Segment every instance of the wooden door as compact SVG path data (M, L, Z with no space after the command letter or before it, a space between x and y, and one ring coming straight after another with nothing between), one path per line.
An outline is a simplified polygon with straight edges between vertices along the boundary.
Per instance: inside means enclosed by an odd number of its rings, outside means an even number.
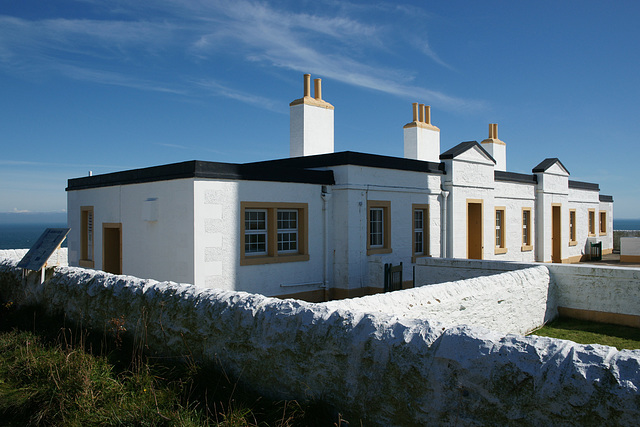
M467 205L467 259L482 259L483 255L482 230L483 226L482 221L482 203L470 202Z

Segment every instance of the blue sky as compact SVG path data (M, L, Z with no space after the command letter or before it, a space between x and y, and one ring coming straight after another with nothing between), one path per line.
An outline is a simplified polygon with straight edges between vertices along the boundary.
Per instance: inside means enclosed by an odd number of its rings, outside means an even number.
M507 170L526 173L546 157L559 157L575 180L600 183L601 193L613 196L615 218L640 218L640 125L639 40L640 2L550 1L522 2L492 1L403 2L337 1L207 1L169 0L141 1L55 0L0 0L0 109L1 115L0 212L53 212L66 210L66 179L76 177L189 160L248 162L289 156L289 102L302 96L303 72L323 80L323 98L335 106L335 149L403 157L402 126L411 120L411 102L432 105L432 122L441 129L442 152L463 141L486 139L489 123L499 123L499 138L507 143Z

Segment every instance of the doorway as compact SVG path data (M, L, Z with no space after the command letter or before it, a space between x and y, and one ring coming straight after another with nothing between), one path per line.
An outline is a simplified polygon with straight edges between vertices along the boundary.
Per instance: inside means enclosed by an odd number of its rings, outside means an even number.
M120 223L103 223L103 271L114 274L122 274L122 227Z
M561 244L561 205L556 205L552 204L552 263L562 263Z
M476 201L467 200L467 259L482 259L483 255L483 233L482 200Z

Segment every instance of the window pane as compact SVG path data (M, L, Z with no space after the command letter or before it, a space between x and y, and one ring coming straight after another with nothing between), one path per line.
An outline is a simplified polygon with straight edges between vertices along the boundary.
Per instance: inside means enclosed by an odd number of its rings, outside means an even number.
M528 245L530 244L529 239L530 241L529 235L530 237L529 230L529 223L530 211L523 211L523 243L524 245Z
M286 233L278 233L278 252L291 251L297 251L297 232L288 232Z
M266 211L247 210L245 213L245 230L266 230Z
M249 254L266 253L266 234L245 234L245 253Z
M423 233L421 230L415 232L415 253L418 254L422 254L424 250L423 247Z
M414 228L417 229L423 229L423 221L424 211L422 210L414 210Z
M298 221L297 223L298 214L298 210L277 210L277 244L278 252L297 252L298 248L297 242L298 238Z
M372 208L370 211L370 246L383 246L383 208Z
M267 254L267 215L266 210L245 210L245 254Z
M278 230L297 229L297 211L293 210L278 210L277 215L277 226Z
M501 248L502 244L502 238L501 234L502 222L502 211L498 210L497 212L496 210L496 246Z
M414 212L414 254L424 254L424 210L420 209L415 209Z

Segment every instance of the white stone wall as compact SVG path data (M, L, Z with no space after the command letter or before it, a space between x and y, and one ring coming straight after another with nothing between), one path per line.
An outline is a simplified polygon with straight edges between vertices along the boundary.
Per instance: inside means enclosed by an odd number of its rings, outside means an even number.
M52 254L47 263L47 266L51 267L56 266L64 267L68 266L68 248L59 248ZM29 249L9 249L5 250L0 250L0 259L5 259L13 262L14 260L16 264L28 253Z
M64 311L70 319L103 331L110 319L123 317L128 332L146 336L150 348L168 355L193 355L199 359L219 361L230 376L249 384L267 396L280 399L321 399L352 420L361 419L365 425L581 425L585 424L635 426L639 417L640 351L618 351L614 348L596 345L580 345L567 341L531 336L506 335L475 326L448 327L438 321L398 315L385 309L385 301L373 308L354 302L314 304L291 300L280 300L247 293L201 288L190 285L139 279L76 268L57 268L42 286L33 274L22 287L13 261L0 260L0 295L19 304L39 303L54 311ZM416 294L400 292L383 296L389 299L414 298ZM405 300L404 305L421 301Z
M640 312L640 268L606 267L591 265L563 265L549 264L549 269L557 288L558 298L558 306L577 309L638 316Z
M543 266L550 271L551 283L547 298L548 309L552 315L557 311L557 307L562 307L608 313L637 316L640 305L640 268L629 268L591 265L561 264L549 264ZM469 260L441 259L434 258L421 260L416 268L416 286L436 284L525 269L541 265L535 264ZM496 282L495 298L501 298L505 292Z
M343 301L332 301L325 303L328 307L363 311L392 313L401 318L436 319L447 327L465 324L479 326L504 333L513 333L524 334L538 328L556 316L555 301L550 295L550 277L547 268L543 266L537 266L506 272L495 272L491 275L452 282L451 281L384 294L379 294ZM417 268L424 271L419 262Z
M640 256L640 237L620 237L620 256L633 256L637 257Z

